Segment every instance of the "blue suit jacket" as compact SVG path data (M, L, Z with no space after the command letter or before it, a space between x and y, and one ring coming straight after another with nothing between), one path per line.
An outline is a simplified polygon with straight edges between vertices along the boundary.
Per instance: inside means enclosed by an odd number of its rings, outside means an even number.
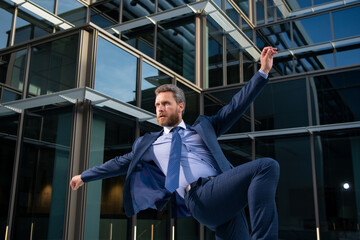
M162 133L162 131L146 134L135 141L131 152L108 161L101 165L88 169L82 173L81 178L85 182L126 174L126 179L124 189L124 208L127 216L131 216L141 210L148 208L162 209L170 197L168 192L164 188L165 177L159 168L146 162L142 161L142 157L152 144ZM230 103L223 107L213 116L208 116L200 115L192 127L201 137L210 151L217 163L216 167L219 172L223 172L230 169L231 165L224 155L217 140L218 137L230 129L233 124L238 121L241 116L260 92L269 80L264 78L257 72L248 83L237 93L233 97ZM178 205L180 206L178 210L178 216L184 215L188 215L181 198L177 195Z

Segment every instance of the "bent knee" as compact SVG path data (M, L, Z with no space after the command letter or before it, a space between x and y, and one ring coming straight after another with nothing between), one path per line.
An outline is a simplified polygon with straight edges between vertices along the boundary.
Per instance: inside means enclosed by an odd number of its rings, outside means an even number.
M271 158L260 158L262 159L257 159L262 162L263 169L266 169L271 172L277 176L279 176L280 172L280 167L279 163L275 160Z

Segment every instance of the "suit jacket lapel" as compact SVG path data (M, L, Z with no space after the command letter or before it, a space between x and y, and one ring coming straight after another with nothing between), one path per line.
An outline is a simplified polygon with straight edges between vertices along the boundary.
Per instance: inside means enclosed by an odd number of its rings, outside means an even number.
M154 132L145 134L142 138L138 145L137 149L134 149L134 155L133 159L130 164L128 171L127 177L129 176L134 169L141 158L145 152L151 145L163 132L163 130L159 131L161 132Z

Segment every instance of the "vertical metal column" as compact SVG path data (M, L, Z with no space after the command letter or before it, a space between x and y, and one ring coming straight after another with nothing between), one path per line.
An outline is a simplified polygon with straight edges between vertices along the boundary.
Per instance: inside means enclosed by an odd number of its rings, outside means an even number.
M16 195L18 176L18 174L20 163L21 148L23 137L23 129L25 113L26 112L22 111L19 122L17 136L15 157L14 158L14 164L13 168L12 183L10 193L9 203L8 218L6 233L5 240L11 239L11 234L14 222L15 212ZM27 54L24 78L24 87L22 95L22 99L25 99L27 95L27 90L29 74L30 64L31 48L29 45L27 48Z
M317 183L316 166L315 152L315 148L314 144L315 144L313 132L309 131L311 157L312 169L313 184L314 204L315 216L317 240L320 240L320 225L318 199ZM312 126L313 124L312 108L311 103L311 86L309 77L307 77L306 80L306 87L308 107L308 116L309 126Z
M73 176L79 174L88 167L89 151L90 146L91 120L91 103L87 100L78 100L75 105L73 117L73 122L70 155L68 177L69 183ZM67 193L67 197L63 239L83 239L84 235L85 223L86 197L86 185L75 192L69 186ZM85 30L81 30L80 32L78 58L77 81L76 87L88 87L93 85L94 68L97 32L89 32Z

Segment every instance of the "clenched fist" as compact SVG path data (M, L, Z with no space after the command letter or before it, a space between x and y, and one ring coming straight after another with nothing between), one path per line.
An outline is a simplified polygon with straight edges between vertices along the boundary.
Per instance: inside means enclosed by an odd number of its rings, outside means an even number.
M84 183L81 178L81 175L77 175L73 177L70 182L70 185L73 190L76 190L84 184Z

